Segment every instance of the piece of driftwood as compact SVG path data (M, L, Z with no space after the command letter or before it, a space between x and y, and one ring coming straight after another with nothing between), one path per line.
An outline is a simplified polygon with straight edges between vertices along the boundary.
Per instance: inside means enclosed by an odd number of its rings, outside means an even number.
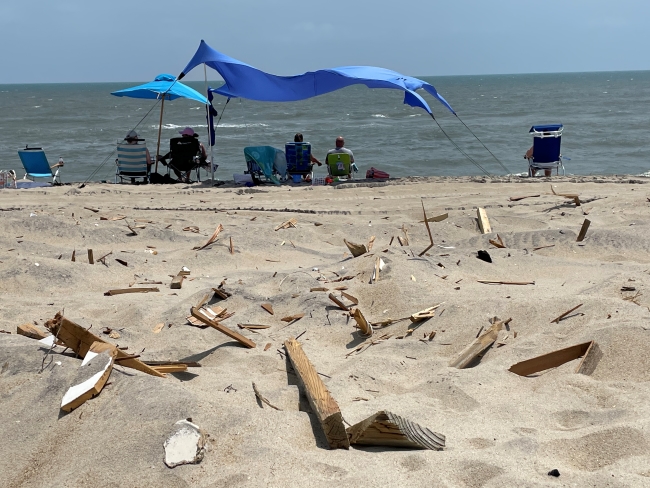
M343 239L346 245L350 251L353 256L353 257L357 257L366 253L367 251L366 246L362 244L359 244L353 243L345 239Z
M170 285L171 290L172 289L180 289L182 288L182 284L185 278L185 276L181 274L177 274L173 279Z
M444 435L432 431L413 422L388 411L380 411L370 417L352 426L347 429L351 445L384 446L417 449L426 449L439 451L444 449L446 439Z
M565 312L556 318L552 320L551 319L551 323L558 323L565 317L582 306L583 305L582 303Z
M84 360L74 381L74 385L68 389L63 398L61 404L61 409L66 412L70 412L92 398L99 394L105 385L112 371L114 361L117 355L117 349L113 348L99 353L90 353Z
M45 325L51 333L83 359L95 342L100 344L104 347L109 348L114 346L75 323L67 319L58 312L54 318L47 321ZM164 377L164 375L157 372L137 359L130 359L119 363L123 366L138 370L145 373L155 376ZM117 351L117 359L131 357L119 349ZM94 352L101 352L101 350L94 350Z
M410 316L410 320L414 323L426 320L435 316L436 311L442 304L442 303L415 313Z
M212 235L209 239L204 245L195 247L194 246L193 250L202 250L209 246L210 245L215 242L220 232L224 230L222 224L219 224Z
M530 195L520 196L510 197L510 201L518 201L522 200L526 198L531 198L540 197L540 195L538 194L536 195Z
M492 232L488 217L486 212L484 208L480 207L477 210L477 217L479 228L482 234L487 234Z
M350 443L345 429L341 412L337 403L331 395L315 369L304 352L299 342L292 338L285 341L284 345L288 356L308 399L313 411L322 427L330 449L344 448L348 450Z
M237 341L241 344L248 348L255 348L256 344L251 340L234 331L214 320L210 319L198 310L192 307L191 312L192 316L197 319L206 324L214 328L220 332Z
M582 242L585 237L591 222L589 219L585 219L583 223L580 231L577 237L576 242Z
M497 239L489 239L489 243L498 248L506 248L506 246L503 241L499 234L497 234Z
M289 323L300 319L306 315L303 313L297 313L299 314L295 314L281 318L281 321Z
M331 300L340 308L345 311L349 311L349 307L347 306L332 293L330 293L329 296L330 300Z
M535 285L534 281L504 281L482 280L477 280L477 282L485 284L511 285Z
M118 289L110 290L104 293L105 296L113 296L121 294L134 293L139 293L160 292L159 288L155 287L143 287L141 288L136 288Z
M283 410L270 403L270 401L263 396L259 391L256 386L255 382L252 382L252 385L255 395L260 402L269 406L274 409L278 411L282 411Z
M285 229L291 227L296 227L297 220L294 218L292 218L288 220L277 226L274 230L277 231L281 229Z
M373 332L372 326L370 324L365 318L359 308L355 308L351 313L352 318L356 321L357 325L360 330L362 335L367 336L372 336Z
M92 249L87 249L88 257L89 264L93 265L94 264L93 251Z
M422 251L418 256L423 256L432 246L433 248L434 243L431 231L429 224L429 220L426 215L425 207L424 206L423 201L421 201L423 212L424 221L428 234L430 241L430 242L429 246ZM444 214L444 218L447 218L447 214ZM440 220L431 220L434 221L438 221ZM438 218L434 217L434 219Z
M42 332L33 325L29 323L25 323L17 327L17 334L34 339L41 340L50 335Z
M576 372L584 374L591 374L602 356L602 353L594 341L590 341L555 351L524 361L515 364L509 368L509 371L521 376L528 376L548 369L557 367L568 362L579 358L586 355L590 352L591 358L585 357L577 367Z
M460 369L466 368L476 360L480 354L487 350L496 340L499 332L503 326L509 323L511 319L504 321L495 321L489 329L470 344L466 349L462 351L456 359L449 364L450 367L454 367Z
M261 307L270 314L273 315L274 315L274 311L271 303L265 303L260 305L262 306Z

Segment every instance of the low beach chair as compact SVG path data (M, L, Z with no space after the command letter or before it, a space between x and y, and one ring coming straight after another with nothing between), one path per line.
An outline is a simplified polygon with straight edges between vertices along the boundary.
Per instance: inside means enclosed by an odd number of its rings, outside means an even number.
M530 132L534 136L533 147L533 157L528 159L529 165L529 176L532 176L534 170L549 170L556 169L556 175L561 167L565 176L565 169L561 157L561 139L563 128L563 124L551 124L549 125L540 125L531 127Z
M142 178L145 183L149 183L150 171L150 165L147 159L147 149L145 144L130 144L123 142L117 145L117 151L115 183L117 184L119 178L122 183L124 178L130 178L133 184L137 178Z
M345 177L352 178L352 167L350 154L345 153L331 153L327 155L327 160L326 162L329 175L333 177Z
M259 184L263 182L262 178L275 184L281 184L277 176L282 174L278 171L278 165L276 160L285 158L283 152L271 146L249 146L244 148L244 154L247 166L247 173L252 176L254 184Z
M18 150L18 154L22 163L26 173L23 179L31 179L32 181L36 178L52 178L52 185L61 184L60 174L59 176L60 169L63 165L62 161L51 166L48 161L43 149L38 147L30 148L26 145L25 149ZM51 171L56 168L55 172Z
M297 175L303 176L312 175L311 150L311 144L306 142L290 142L285 144L286 163L287 165L286 173L290 176Z
M170 169L174 169L183 175L180 177L185 181L190 182L191 171L196 170L196 178L200 183L200 153L201 155L200 142L195 137L178 137L170 139L170 160L168 164L168 174Z

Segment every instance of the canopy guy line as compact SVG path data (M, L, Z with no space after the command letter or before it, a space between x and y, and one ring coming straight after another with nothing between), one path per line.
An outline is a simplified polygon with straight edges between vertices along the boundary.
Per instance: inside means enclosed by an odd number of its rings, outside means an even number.
M451 138L442 127L439 123L435 116L431 112L431 117L436 123L442 132L456 148L459 151L471 162L488 176L491 176L489 172L485 170L482 166L471 157L459 147L457 143L451 139Z
M511 172L485 145L473 132L458 115L457 112L455 115L457 118L467 129L481 144L493 157L501 167L505 170L507 174L511 174Z

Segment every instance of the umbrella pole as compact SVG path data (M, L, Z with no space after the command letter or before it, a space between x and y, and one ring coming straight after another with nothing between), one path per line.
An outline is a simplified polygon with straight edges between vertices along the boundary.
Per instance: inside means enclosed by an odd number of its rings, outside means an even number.
M159 125L156 154L156 162L155 171L157 174L158 170L158 162L160 151L161 132L162 126L163 115L164 101L165 97L163 93L162 98Z
M208 93L207 82L207 68L204 62L204 86L206 97L206 119L208 127L208 144L210 144L211 150L210 170L211 172L211 185L214 186L214 165L213 146L211 143L211 137L212 135L209 121L210 119L210 113L207 98Z

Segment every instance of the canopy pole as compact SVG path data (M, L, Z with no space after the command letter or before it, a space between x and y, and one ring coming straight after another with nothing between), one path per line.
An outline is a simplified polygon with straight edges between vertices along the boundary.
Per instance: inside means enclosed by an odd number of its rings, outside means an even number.
M157 144L155 165L155 171L157 174L158 170L158 162L160 153L161 131L162 127L163 113L165 94L162 94L161 111L160 113L159 126Z
M204 88L206 96L206 117L208 136L208 144L210 144L211 151L210 156L211 185L214 186L214 165L213 146L211 143L211 138L212 134L210 128L210 114L208 96L207 73L207 67L204 62Z

